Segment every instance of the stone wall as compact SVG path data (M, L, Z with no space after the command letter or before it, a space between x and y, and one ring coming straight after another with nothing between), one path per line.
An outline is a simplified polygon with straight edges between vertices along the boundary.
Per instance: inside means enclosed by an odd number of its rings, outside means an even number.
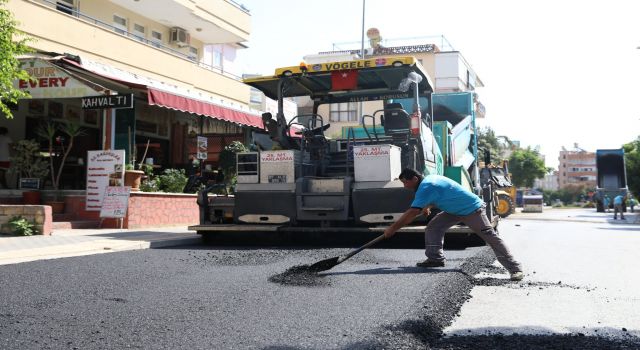
M50 235L52 231L52 211L51 206L43 205L0 205L0 232L5 233L13 233L8 223L12 217L21 216L28 220L29 222L34 223L35 227L39 234Z
M127 214L123 222L123 228L134 229L150 227L182 225L187 226L199 223L199 208L196 202L197 194L188 194L153 192L132 192L130 195ZM100 220L98 211L85 211L85 196L67 196L65 199L67 213L73 213L76 218L86 220ZM119 222L115 219L103 219L101 228L119 228Z

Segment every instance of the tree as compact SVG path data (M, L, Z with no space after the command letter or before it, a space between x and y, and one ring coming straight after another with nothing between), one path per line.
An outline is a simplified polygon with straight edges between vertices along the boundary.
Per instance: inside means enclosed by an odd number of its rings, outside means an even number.
M627 184L634 197L639 198L640 196L640 136L637 139L622 146L625 153L625 159L627 178Z
M482 129L478 129L478 142L479 156L482 161L483 159L485 150L489 150L491 158L491 163L498 164L502 162L505 149L515 149L513 144L508 137L502 136L496 136L495 131L489 127ZM500 142L500 138L504 138L504 142Z
M13 114L7 104L16 104L20 98L29 98L30 96L27 92L14 88L13 84L16 79L21 79L28 80L30 78L26 71L21 68L20 61L16 58L20 55L31 52L31 49L25 44L33 39L27 38L23 38L14 42L14 38L25 35L16 28L18 23L13 16L4 6L9 0L0 0L0 111L8 118L13 118Z
M528 147L525 149L520 149L514 150L509 159L509 169L512 175L512 182L518 187L526 187L530 188L533 187L534 179L543 178L547 172L544 162L538 151Z

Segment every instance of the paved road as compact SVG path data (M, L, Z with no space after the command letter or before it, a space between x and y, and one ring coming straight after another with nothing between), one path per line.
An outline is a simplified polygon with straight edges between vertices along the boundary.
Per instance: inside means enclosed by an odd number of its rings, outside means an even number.
M570 348L622 348L627 340L633 349L640 349L640 299L637 292L640 288L640 275L637 271L637 252L640 247L640 225L634 223L638 219L634 214L628 215L628 222L612 219L612 213L598 213L591 209L554 209L541 214L530 214L520 213L501 222L501 234L510 244L512 251L522 262L526 271L526 281L517 285L500 283L489 273L482 273L475 276L478 285L471 292L469 301L463 305L459 316L444 332L449 336L466 337L477 344L489 341L481 335L498 333L505 335L504 340L518 344L525 340L530 344L555 344L556 349L564 345ZM602 336L614 341L603 340ZM579 340L570 337L578 336Z
M461 264L483 251L483 247L448 252L450 265L444 269L430 271L413 267L416 261L423 258L422 250L378 249L367 250L319 277L293 285L270 282L269 278L297 265L307 264L345 253L347 249L255 249L192 246L170 249L152 249L6 265L0 271L2 309L0 313L0 349L114 349L118 348L221 349L301 348L307 349L346 348L377 348L379 344L388 343L387 333L401 335L416 331L437 331L465 299L471 286L461 270ZM434 314L433 324L427 324L424 317L428 313ZM407 343L411 349L417 340L410 338ZM487 266L492 259L480 262ZM460 287L461 293L450 293Z
M225 247L196 245L169 249L151 249L5 265L0 268L0 349L112 349L116 348L219 349L517 349L599 349L640 348L637 292L640 285L635 268L640 226L611 221L605 214L593 216L591 211L548 211L537 217L521 213L501 222L501 232L528 271L525 282L511 283L484 246L446 252L450 264L444 269L424 270L413 267L416 260L423 259L422 249L369 249L315 279L283 279L282 273L290 268L346 253L347 249L292 249Z

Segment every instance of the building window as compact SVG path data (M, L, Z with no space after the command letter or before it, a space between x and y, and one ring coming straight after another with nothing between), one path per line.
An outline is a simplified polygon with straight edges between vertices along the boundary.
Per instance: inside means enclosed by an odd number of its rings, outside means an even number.
M203 55L202 62L207 65L214 67L221 68L222 66L222 56L223 47L220 45L205 45L203 48Z
M56 1L56 10L66 13L70 15L74 15L74 9L75 11L74 4L74 0L60 0Z
M336 122L340 122L357 121L357 103L353 102L349 102L346 103L331 104L330 109L330 121Z
M222 65L222 53L219 51L215 51L214 49L213 53L212 66L217 67L221 67Z
M145 27L142 25L135 23L133 27L133 32L135 39L139 40L140 41L144 41L145 37Z
M127 19L118 15L114 14L113 17L113 23L114 29L117 33L125 35L126 34L128 30L127 25Z
M159 48L160 47L162 46L162 33L152 30L151 33L151 37L152 45Z
M189 55L188 53L189 59L196 61L198 60L198 49L194 47L189 47Z

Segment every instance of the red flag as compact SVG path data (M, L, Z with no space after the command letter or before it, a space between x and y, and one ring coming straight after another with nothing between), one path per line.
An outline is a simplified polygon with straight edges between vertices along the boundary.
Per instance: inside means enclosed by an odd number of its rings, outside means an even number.
M357 88L358 74L358 70L345 70L341 71L332 71L331 74L332 90L336 91L337 90L351 90Z

